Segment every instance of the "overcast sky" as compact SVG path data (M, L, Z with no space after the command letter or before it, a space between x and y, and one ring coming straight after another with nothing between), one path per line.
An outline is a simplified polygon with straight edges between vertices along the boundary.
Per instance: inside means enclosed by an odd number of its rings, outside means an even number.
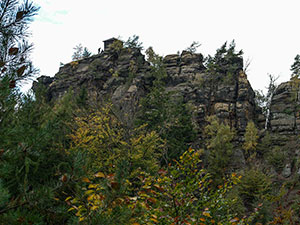
M103 40L113 37L121 37L125 40L135 34L139 36L145 48L152 46L157 53L164 56L169 54L173 54L186 48L195 40L202 44L197 51L205 56L215 54L216 50L226 41L230 42L235 39L237 50L244 49L244 60L250 59L251 63L248 72L248 77L254 89L264 89L268 84L268 73L280 77L279 82L289 80L290 74L290 67L296 54L300 54L300 41L299 18L300 0L178 0L105 0L35 0L33 1L42 8L31 25L32 35L30 39L35 46L32 56L34 64L39 68L41 75L54 76L58 71L60 62L65 63L70 62L74 47L80 43L96 54L99 47L103 48Z

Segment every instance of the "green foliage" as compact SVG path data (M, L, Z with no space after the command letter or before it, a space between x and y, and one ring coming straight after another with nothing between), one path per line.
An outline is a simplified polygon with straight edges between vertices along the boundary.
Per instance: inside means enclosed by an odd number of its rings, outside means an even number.
M229 191L239 180L235 174L216 189L213 188L211 177L205 170L201 168L202 163L200 159L201 151L197 151L190 149L180 156L180 160L166 170L161 170L158 177L150 177L145 179L143 189L140 191L138 199L142 206L145 201L147 209L142 217L138 221L142 224L152 223L156 224L232 224L239 221L235 213L231 212L231 207L236 203L236 199L232 198L226 198Z
M60 189L56 166L61 161L68 161L63 153L56 149L54 143L58 143L57 137L62 134L56 130L51 126L55 124L54 120L47 121L46 115L49 115L49 107L38 100L33 100L32 96L22 96L16 88L16 82L25 80L33 76L38 71L33 67L28 55L32 49L32 45L28 44L26 40L28 33L28 25L38 10L29 0L22 3L16 1L5 0L0 3L0 34L0 119L0 140L1 162L0 167L1 187L0 223L9 224L57 224L57 221L63 221L66 214L59 211L57 206L62 204L57 204L53 197L56 192Z
M273 224L288 223L293 224L291 215L296 215L298 208L298 202L283 204L284 195L270 197L271 183L269 178L258 168L246 170L242 179L235 174L229 175L233 147L232 142L235 132L212 117L208 117L208 124L205 128L206 140L206 147L204 151L186 150L195 139L196 133L191 121L191 114L184 103L186 99L166 90L168 76L161 57L154 52L152 48L147 49L147 59L151 66L148 77L152 83L148 93L142 101L136 128L130 129L123 124L114 113L111 105L106 105L95 112L87 115L87 91L83 87L76 98L71 90L63 97L55 102L49 103L44 99L43 90L36 91L36 97L20 94L15 84L34 75L36 71L29 59L29 54L32 46L25 41L29 23L38 10L30 1L3 0L0 4L0 170L0 224L167 224L246 224L258 222L266 224L271 220ZM209 74L229 84L242 68L242 51L236 53L234 41L229 47L225 44L219 49L214 57L209 56L206 64ZM282 170L287 154L281 149L268 150L271 144L267 141L258 146L257 131L254 124L250 122L246 129L244 148L248 153L255 151L266 153L268 163L275 167L277 173ZM299 90L299 66L300 56L297 55L291 69L293 90ZM90 52L79 44L73 56L75 60L90 56ZM138 37L134 35L125 43L124 47L143 49ZM122 41L115 41L110 47L114 56L119 56L124 49ZM129 70L131 80L135 77L139 63L131 60ZM246 214L254 210L255 215L247 218L239 208L242 200L247 209ZM268 217L276 197L277 203L273 221ZM200 160L207 152L208 170L204 169L205 164ZM92 70L97 71L101 63L95 60ZM197 43L193 43L188 50L192 52L196 51ZM78 65L78 61L70 63L74 69ZM113 76L118 76L118 71L112 71ZM295 185L290 183L291 193ZM238 191L234 194L233 187ZM261 211L255 209L259 206Z
M291 75L290 82L292 89L292 93L291 91L292 96L292 100L296 103L299 97L298 94L300 83L299 74L300 76L300 55L297 54L295 58L294 59L294 63L292 64L290 69L292 73Z
M88 97L87 89L85 87L81 87L79 95L76 98L76 104L80 107L87 107L87 103Z
M207 118L208 125L205 127L206 141L206 146L208 154L208 160L209 168L208 166L209 171L213 176L215 184L219 183L227 172L229 164L231 159L233 147L232 142L233 137L234 139L235 131L231 130L229 126L219 122L216 116L211 116Z
M38 7L34 6L32 2L26 1L22 4L15 0L5 0L0 2L0 80L0 144L5 141L5 137L9 135L8 128L14 117L15 109L21 98L19 91L15 86L18 85L18 81L23 81L34 76L37 71L32 65L32 62L28 59L33 46L27 43L26 39L29 33L28 30L28 26L32 19L39 9Z
M183 101L182 97L176 95L176 93L167 92L165 89L165 79L167 76L161 57L155 54L152 48L147 49L148 60L151 64L151 74L154 79L153 84L148 95L140 101L141 106L137 120L137 124L147 124L147 128L150 130L156 131L166 142L167 149L165 153L164 162L162 163L167 163L174 159L179 157L189 146L194 140L196 135L191 119L191 115Z
M83 58L87 58L91 56L92 53L86 48L88 47L84 47L82 55Z
M83 47L82 44L79 44L73 48L74 50L74 54L73 52L72 59L73 61L77 61L82 59L87 58L91 56L91 52L86 48L88 47Z
M186 47L186 51L191 52L189 53L194 53L198 50L197 49L202 45L198 43L200 42L193 41L191 45L187 48Z
M4 207L8 202L10 198L9 190L3 186L3 183L1 179L0 180L0 208Z
M270 132L266 132L263 137L258 143L257 147L255 148L258 150L256 150L259 155L264 156L271 150L272 140L272 138L270 134L268 133Z
M236 42L232 41L228 48L227 46L227 42L226 42L218 49L216 53L213 57L209 55L206 60L206 66L209 74L211 74L213 78L219 80L217 79L225 80L225 82L230 84L235 80L231 78L233 78L239 74L239 73L243 68L243 58L242 60L243 51L236 52L235 47L235 43Z
M280 173L284 167L285 165L285 160L287 155L286 154L282 148L278 146L276 146L267 154L266 158L268 163L274 167L277 173Z
M80 191L65 200L72 206L71 211L75 210L79 220L89 224L126 224L132 215L132 210L127 207L130 196L137 193L137 189L142 186L140 175L145 173L155 174L158 170L160 156L161 158L162 141L154 131L148 133L143 126L131 130L125 127L114 115L109 104L89 116L75 118L76 126L71 137L73 143L68 152L80 152L84 151L88 153L92 167L86 173L87 177L83 177L84 184L81 187ZM92 171L98 171L95 175Z
M73 143L70 151L74 151L83 150L88 152L93 158L94 167L106 173L110 173L114 172L116 166L125 160L131 165L132 172L139 167L148 172L157 170L157 161L161 156L161 141L157 134L153 131L148 133L145 130L143 125L133 130L127 129L114 115L110 105L106 105L97 112L85 117L79 117L75 119L76 125L72 135L70 135Z
M111 51L118 56L124 48L123 43L121 40L116 40L109 46Z
M119 181L123 179L117 178L116 174L105 175L104 173L97 173L90 179L84 178L87 188L83 190L82 196L74 198L70 197L66 199L70 206L69 211L74 212L79 219L84 224L181 224L237 224L237 222L244 223L246 219L241 220L237 218L235 213L231 211L231 207L236 203L236 199L230 198L226 198L227 193L231 190L233 186L239 182L239 178L234 174L221 186L216 189L212 189L212 182L209 174L203 169L201 169L201 151L196 151L191 148L180 157L180 160L166 170L161 169L156 177L142 171L137 178L143 184L133 194L129 191L132 187L132 183L128 179L123 182Z
M16 111L10 115L9 119L1 124L6 127L0 130L1 134L0 145L2 150L0 167L1 187L5 195L8 199L5 204L0 206L0 218L4 218L14 224L19 220L30 221L35 224L57 224L67 220L70 216L66 214L64 202L60 200L65 190L71 188L71 177L76 177L76 174L80 172L80 166L72 170L72 166L76 164L77 156L73 155L67 155L64 150L68 145L68 139L66 136L69 131L67 123L72 116L69 111L74 112L74 107L68 110L69 105L65 98L56 104L53 108L46 104L42 98L38 96L35 101L31 96L24 96L19 103L15 107ZM70 178L67 183L61 179L64 175Z
M299 78L300 72L300 56L298 53L294 59L294 62L291 66L290 70L292 71L292 77L296 77Z
M138 121L139 124L146 123L149 130L153 130L157 132L166 142L167 151L165 153L165 159L168 163L173 159L178 158L183 152L192 142L195 138L195 132L191 120L191 116L187 109L185 105L180 98L176 99L172 98L171 94L169 93L162 92L157 89L150 92L141 102L142 107Z
M41 217L41 216L37 210L31 210L19 208L19 209L2 214L2 216L0 216L0 223L3 224L15 224L30 225L34 224L35 225L41 225L45 224L43 220L45 218Z
M143 43L139 41L139 36L135 35L132 35L134 36L128 38L128 40L124 43L124 47L127 48L136 48L140 50L143 50Z
M271 191L271 183L270 178L257 168L252 168L245 171L240 183L238 187L239 189L239 193L244 202L244 204L248 209L253 210L255 205L255 203L262 203L264 199L265 200L266 200Z
M32 17L37 14L39 8L33 5L33 3L29 1L25 1L22 3L16 0L5 0L0 3L0 74L0 78L1 86L5 85L6 78L10 83L10 88L15 88L15 82L26 79L33 76L37 71L33 66L28 56L31 51L33 46L26 41L29 33L28 28L29 23L32 21Z
M300 85L300 80L298 76L298 75L296 76L292 76L290 80L291 88L292 86L291 94L291 98L293 102L297 102L298 98L299 98L298 93Z
M272 198L273 206L272 211L273 215L271 219L269 220L269 224L297 224L299 220L299 195L296 196L291 194L294 190L298 188L297 184L299 180L293 180L295 181L290 181L284 183L277 192L275 197Z
M151 67L151 76L154 77L154 86L163 86L165 78L167 78L167 73L165 67L163 63L163 58L154 52L153 48L151 47L149 47L146 51L147 61L150 63Z
M243 147L245 151L246 158L248 158L252 155L254 156L256 152L254 152L258 143L258 130L255 125L253 121L249 121L246 128L245 136L245 141L243 145Z
M120 170L121 168L116 168L117 173L105 174L101 172L97 173L88 179L89 178L83 178L84 183L81 190L76 197L68 197L65 201L71 206L68 211L74 213L77 218L85 224L128 224L129 219L133 216L133 212L128 206L130 203L132 198L128 195L132 186L129 180L125 179L127 174Z

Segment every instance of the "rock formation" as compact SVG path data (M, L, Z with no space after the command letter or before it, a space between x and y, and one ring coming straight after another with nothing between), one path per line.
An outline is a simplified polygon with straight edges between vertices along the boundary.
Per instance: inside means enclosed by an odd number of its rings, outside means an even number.
M101 102L110 99L115 106L119 111L121 115L128 115L128 120L133 118L138 106L139 99L147 93L152 85L153 78L150 73L150 66L138 49L130 48L125 48L117 54L113 51L107 50L97 55L64 65L53 78L42 76L34 84L32 89L36 89L40 85L45 87L48 101L53 101L64 95L67 91L71 89L78 94L82 89L86 90L88 97L90 103L95 102ZM246 75L242 70L243 66L243 62L241 58L237 58L238 68L231 78L221 77L215 77L208 73L203 63L204 60L202 55L183 51L182 54L167 55L163 60L167 72L166 85L166 89L183 97L184 101L191 106L194 120L202 128L206 116L214 114L221 119L227 122L239 132L244 132L246 126L248 121L256 119L256 107L254 101L254 93L248 80Z
M167 74L165 81L167 90L182 98L191 110L194 122L198 128L200 141L202 136L201 132L205 124L205 116L216 115L220 120L224 121L237 131L237 142L241 143L248 121L253 120L260 129L264 130L264 117L255 102L255 94L243 70L243 59L239 57L233 58L231 62L236 68L233 74L212 74L204 65L204 59L202 55L184 51L180 54L166 55L163 60ZM87 94L88 104L99 104L109 100L113 103L117 113L124 122L132 123L138 110L140 99L148 93L153 84L154 78L151 74L151 67L140 50L133 48L124 48L120 50L107 49L98 54L88 58L66 64L60 68L58 73L53 77L41 76L33 85L34 91L40 87L44 87L46 95L48 101L54 101L58 99L71 89L77 95L84 90ZM282 169L282 177L288 177L293 172L300 170L295 158L300 156L298 148L299 144L296 136L300 130L300 104L298 91L294 91L291 82L287 82L280 84L273 96L270 108L270 121L268 133L271 137L271 145L267 147L271 149L277 146L285 150L287 154L285 165ZM243 158L242 149L235 151L235 158ZM265 137L265 131L260 137ZM225 62L224 67L228 66Z
M292 83L290 80L289 82L285 82L279 85L274 94L270 110L271 112L270 128L272 132L277 132L283 134L298 134L300 130L300 103L298 97L298 90L293 90Z

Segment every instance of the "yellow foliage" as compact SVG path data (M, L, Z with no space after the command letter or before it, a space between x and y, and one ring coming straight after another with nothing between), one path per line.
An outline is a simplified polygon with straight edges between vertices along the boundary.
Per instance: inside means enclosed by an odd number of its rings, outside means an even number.
M147 170L156 170L158 167L158 159L161 157L162 141L156 132L147 133L144 125L133 130L126 129L126 128L114 115L111 104L107 104L98 111L86 117L79 117L75 119L76 128L70 136L72 143L70 151L87 151L93 159L93 167L103 171L94 176L104 178L106 174L113 173L117 164L123 160L127 160L137 168L139 167L144 168Z
M159 167L159 161L162 155L163 143L159 136L156 132L147 132L144 125L131 130L121 123L113 113L111 104L108 104L94 113L84 117L79 117L75 119L75 127L71 135L69 136L72 142L69 151L87 152L93 161L92 170L100 171L93 175L90 171L89 178L81 178L86 185L82 190L84 194L80 199L73 198L71 202L72 206L77 211L75 215L80 218L88 218L92 216L91 212L100 210L102 214L109 217L115 208L122 206L128 209L130 208L134 209L135 205L138 200L137 196L127 196L118 193L126 186L131 191L138 186L143 178L143 172L156 173ZM122 163L130 165L129 174L125 176L123 181L117 180L117 170ZM148 202L155 203L157 199L145 197ZM156 218L151 219L156 220Z
M211 216L209 212L210 211L205 211L201 214L203 214L203 216L210 217L211 219Z
M93 176L100 178L105 178L105 177L104 173L100 172L97 173Z
M256 149L255 148L257 144L258 135L258 131L255 125L251 120L247 125L246 129L245 138L244 149L247 151L254 149Z
M73 68L75 67L80 63L77 61L73 61L70 63Z
M90 183L90 180L88 178L84 177L83 179L82 177L82 181L88 183Z

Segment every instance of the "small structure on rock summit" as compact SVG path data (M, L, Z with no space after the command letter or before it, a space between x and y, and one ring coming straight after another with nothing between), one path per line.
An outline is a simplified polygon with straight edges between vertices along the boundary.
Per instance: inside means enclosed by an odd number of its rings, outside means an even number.
M109 50L111 45L116 41L118 41L122 43L123 46L123 41L122 41L118 39L113 37L113 38L108 39L103 41L104 43L104 50Z

